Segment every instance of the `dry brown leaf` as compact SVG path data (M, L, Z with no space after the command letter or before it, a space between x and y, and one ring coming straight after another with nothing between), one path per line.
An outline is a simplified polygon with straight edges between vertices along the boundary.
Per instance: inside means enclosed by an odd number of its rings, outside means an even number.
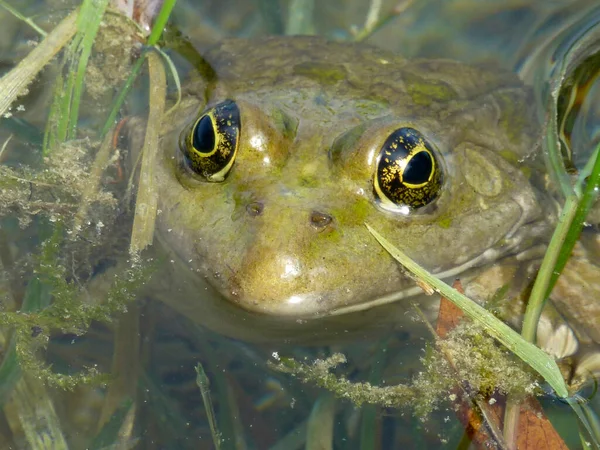
M459 308L453 303L444 297L441 298L441 299L436 328L436 332L440 338L444 339L450 331L456 327L464 315L461 309ZM456 279L452 287L461 293L464 293L460 280Z
M552 450L568 450L567 446L548 419L545 415L541 406L537 400L533 397L529 397L521 403L518 428L517 441L517 448L520 450L535 450L539 449Z

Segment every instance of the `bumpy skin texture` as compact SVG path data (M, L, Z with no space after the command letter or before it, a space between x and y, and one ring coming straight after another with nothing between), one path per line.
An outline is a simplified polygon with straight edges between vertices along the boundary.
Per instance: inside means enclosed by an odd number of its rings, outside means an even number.
M350 305L362 304L403 289L414 294L413 284L366 230L365 221L432 272L456 275L532 247L546 236L555 216L551 200L534 187L539 136L528 94L514 75L485 70L446 60L407 60L365 45L334 43L311 37L273 37L254 40L226 40L204 56L218 75L212 82L198 78L189 81L184 101L167 120L156 175L160 197L158 223L160 239L176 256L179 273L206 280L223 296L222 307L238 315L238 308L264 315L303 318L326 315ZM376 156L390 133L401 127L413 127L436 148L445 174L440 195L432 204L405 215L385 210L379 206L373 191ZM234 100L240 109L241 121L238 153L229 176L221 183L208 183L187 170L180 149L180 136L205 110L225 100ZM195 296L190 290L182 308L189 313L203 302L201 292ZM200 315L209 315L220 309L218 302Z

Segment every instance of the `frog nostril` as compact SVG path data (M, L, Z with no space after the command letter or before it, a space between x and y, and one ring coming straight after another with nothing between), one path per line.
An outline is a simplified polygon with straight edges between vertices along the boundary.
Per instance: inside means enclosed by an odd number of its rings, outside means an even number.
M318 229L324 228L332 222L333 220L332 216L318 211L313 211L310 215L310 219L311 225Z
M259 202L252 202L246 206L246 209L249 215L253 217L256 217L261 215L264 209L264 207L263 203Z

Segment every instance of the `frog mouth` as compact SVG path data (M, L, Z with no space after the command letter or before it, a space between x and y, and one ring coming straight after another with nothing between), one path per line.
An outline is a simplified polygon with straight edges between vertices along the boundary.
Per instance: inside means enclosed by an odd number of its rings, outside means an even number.
M528 246L526 251L521 252L517 251L527 237L548 235L545 228L539 228L535 220L527 224L522 217L513 227L503 240L487 250L463 263L442 271L432 271L432 275L439 279L448 281L460 277L464 283L475 277L478 268L482 269L489 266L493 262L512 257L519 261L541 260L546 250L547 246L545 242L540 242L536 245ZM322 314L321 316L339 316L364 311L422 295L431 295L415 284L413 286L383 295L368 301L332 309Z

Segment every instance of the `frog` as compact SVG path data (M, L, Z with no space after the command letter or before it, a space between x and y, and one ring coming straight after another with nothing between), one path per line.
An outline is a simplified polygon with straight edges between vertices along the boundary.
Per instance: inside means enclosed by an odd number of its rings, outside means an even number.
M423 298L423 292L367 230L367 223L414 260L441 279L467 278L503 260L539 261L558 218L558 202L545 187L540 130L530 93L515 74L442 59L410 59L364 44L330 41L318 36L273 37L224 40L202 55L206 66L188 80L181 100L165 117L154 175L158 193L157 240L165 252L169 272L163 276L166 303L195 321L221 333L241 339L276 341L357 333L399 324L414 298Z

